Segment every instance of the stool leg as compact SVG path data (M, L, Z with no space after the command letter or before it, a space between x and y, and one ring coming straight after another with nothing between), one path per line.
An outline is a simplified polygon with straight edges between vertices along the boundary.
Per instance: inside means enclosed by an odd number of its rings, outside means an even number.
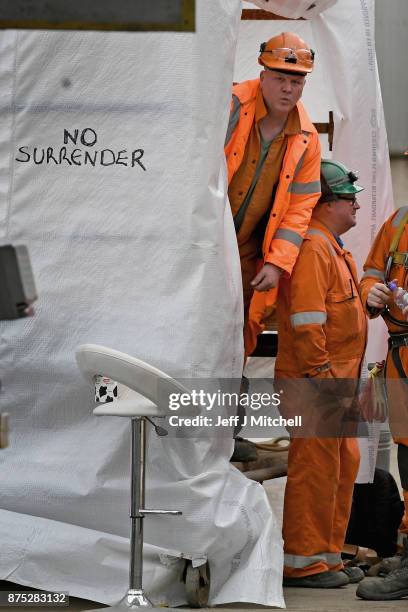
M127 610L134 610L147 609L151 612L162 612L164 608L156 608L143 591L142 583L143 577L143 526L144 514L139 511L145 507L145 467L146 445L146 421L144 417L132 417L131 451L131 503L130 508L131 532L129 574L129 588L126 594L118 603L108 607L84 611L85 612L123 612ZM145 511L154 514L182 514L178 511ZM166 612L172 612L173 608L166 608Z
M145 434L145 420L142 418L132 418L131 471L131 507L130 511L131 525L131 545L129 575L129 589L142 590L143 558L143 524L144 516L139 513L139 510L145 506L145 457L146 453L145 448L146 443Z
M131 528L130 551L129 578L129 589L142 590L143 556L143 517L139 513L139 509L144 507L144 491L145 477L144 470L145 466L144 431L144 423L141 418L132 418L131 466L131 505L130 510Z
M131 529L129 573L129 590L127 596L127 602L129 606L134 608L145 607L152 607L152 603L146 596L143 591L143 527L144 515L140 513L140 509L144 508L145 504L145 468L146 446L146 425L144 417L133 417L132 422L131 457L131 505L130 509Z

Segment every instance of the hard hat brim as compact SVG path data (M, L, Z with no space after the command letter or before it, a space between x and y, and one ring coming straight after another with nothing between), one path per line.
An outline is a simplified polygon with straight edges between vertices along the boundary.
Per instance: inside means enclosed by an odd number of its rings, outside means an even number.
M265 60L260 57L258 59L258 63L263 66L270 69L275 70L280 70L286 72L303 75L307 74L312 72L313 68L304 64L300 62L297 64L292 64L281 59L277 58L268 58L268 60Z
M364 187L361 186L356 184L350 184L346 185L342 185L337 188L330 187L331 191L336 195L352 195L360 192L364 190Z

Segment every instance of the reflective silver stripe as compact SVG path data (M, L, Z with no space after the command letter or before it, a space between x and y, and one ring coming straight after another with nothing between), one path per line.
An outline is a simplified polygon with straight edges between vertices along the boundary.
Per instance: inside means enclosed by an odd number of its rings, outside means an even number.
M328 244L331 251L332 255L336 256L336 252L328 236L322 231L316 228L309 228L307 232L306 236L314 235L318 235L324 238L324 239L327 243Z
M398 212L394 218L392 222L392 226L394 227L398 227L404 216L408 211L408 206L403 206L405 207L401 207Z
M311 181L313 182L303 183L292 182L288 190L290 193L302 195L307 194L312 194L317 193L321 191L321 186L320 181Z
M300 248L301 245L303 241L303 239L301 235L291 230L285 229L278 229L276 233L275 234L274 238L279 239L285 240L293 244L299 248Z
M326 312L318 311L308 311L304 312L296 313L290 316L291 325L294 328L301 325L310 324L323 324L327 321L327 316Z
M382 281L384 282L385 280L385 276L384 271L376 270L378 269L368 268L364 273L362 278L371 277L375 276L374 277L378 278Z
M294 172L294 177L296 177L301 168L303 164L304 159L306 154L306 152L305 150L298 162Z
M233 107L230 115L228 127L225 141L224 146L226 146L230 140L235 129L239 121L240 115L241 104L238 97L234 93L232 97L233 101Z
M336 565L341 563L342 562L341 555L340 553L325 553L326 558L329 565Z
M314 555L310 556L294 555L284 553L284 562L285 566L297 569L301 569L309 566L315 563L321 562L325 563L330 566L334 566L341 563L341 555L337 553L321 553Z

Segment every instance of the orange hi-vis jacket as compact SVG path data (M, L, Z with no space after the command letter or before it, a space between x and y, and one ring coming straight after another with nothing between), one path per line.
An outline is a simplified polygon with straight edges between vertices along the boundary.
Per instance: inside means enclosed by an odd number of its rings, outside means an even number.
M277 310L278 322L279 347L275 369L298 377L313 376L343 378L354 378L359 376L367 338L367 323L365 313L358 292L358 282L354 260L349 252L340 247L332 233L320 222L312 218L310 227L305 237L298 260L290 278L281 280Z
M266 230L263 245L264 262L275 264L290 274L296 259L310 220L312 211L320 195L320 142L316 129L308 117L302 103L297 103L302 132L289 137L287 148L280 175L279 183ZM256 99L260 83L258 79L237 84L233 88L233 101L225 151L227 162L229 183L242 161L246 145L255 115Z
M392 240L404 216L408 212L408 207L402 207L392 214L386 221L378 233L372 246L370 252L364 265L364 273L360 283L360 293L362 302L367 310L367 315L371 318L379 317L380 311L372 311L367 308L366 304L369 291L376 282L385 283L385 276L386 264ZM396 279L399 286L408 289L408 255L405 263L396 263L394 262L390 270L388 281ZM404 255L408 252L408 225L406 225L402 234L398 247L398 252ZM390 313L395 319L399 320L403 319L401 311L394 303L389 304ZM404 329L385 319L385 321L390 332L408 333L408 329ZM408 349L406 352L408 357Z
M263 262L276 265L290 275L298 255L300 247L309 224L312 211L320 195L320 166L321 158L319 137L302 104L298 101L297 105L302 133L290 135L282 165L279 181L263 240ZM226 138L225 153L227 162L229 183L242 162L246 146L255 117L256 102L261 80L256 79L233 85L230 119ZM276 301L276 289L268 292L255 292L251 302L250 313L254 326L254 340L256 345L256 333L262 329L259 324L266 307Z

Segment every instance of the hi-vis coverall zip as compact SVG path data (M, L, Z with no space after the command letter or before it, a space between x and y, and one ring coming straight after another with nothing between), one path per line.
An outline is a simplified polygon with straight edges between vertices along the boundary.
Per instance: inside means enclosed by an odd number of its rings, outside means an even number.
M297 102L301 132L288 136L287 146L279 176L279 180L273 202L271 184L271 208L263 240L263 263L270 263L282 268L289 276L292 270L309 223L312 211L320 195L320 143L316 129L308 117L302 104ZM229 184L243 161L245 150L255 118L256 102L260 87L259 79L239 83L233 87L230 119L227 133L225 151L227 163ZM260 323L263 313L268 305L272 305L276 300L277 291L273 289L268 292L254 292L249 312L250 321L246 333L247 355L256 347L256 336L262 329Z
M408 225L406 224L400 239L395 257L387 279L385 279L386 265L392 240L404 216L408 211L408 207L402 207L388 218L378 233L373 244L364 266L364 273L360 283L360 297L370 319L380 316L380 311L371 310L367 308L367 298L370 290L374 284L396 279L398 285L406 289L408 288ZM393 431L393 424L394 416L390 405L390 422L394 440L399 445L398 452L398 460L401 482L404 492L405 514L400 528L401 532L408 534L408 437L398 437L398 432ZM386 379L397 379L401 377L394 362L395 357L399 358L406 377L408 377L408 345L388 350L385 372ZM391 334L408 334L408 329L399 326L385 318L385 322ZM390 315L398 320L404 320L401 311L394 303L389 303ZM401 406L396 406L403 417L405 407ZM395 415L395 421L399 421L399 415ZM397 353L393 360L392 350ZM392 395L392 387L387 390Z
M278 315L279 346L274 379L315 377L326 378L358 378L366 345L367 325L365 314L358 295L356 269L351 254L340 247L332 233L322 224L312 218L311 223L290 279L283 279L279 288ZM353 487L359 464L358 442L354 439L340 438L292 438L289 452L288 479L285 494L283 533L285 550L285 577L300 577L324 571L342 569L341 554L351 508ZM303 416L307 420L307 405Z

